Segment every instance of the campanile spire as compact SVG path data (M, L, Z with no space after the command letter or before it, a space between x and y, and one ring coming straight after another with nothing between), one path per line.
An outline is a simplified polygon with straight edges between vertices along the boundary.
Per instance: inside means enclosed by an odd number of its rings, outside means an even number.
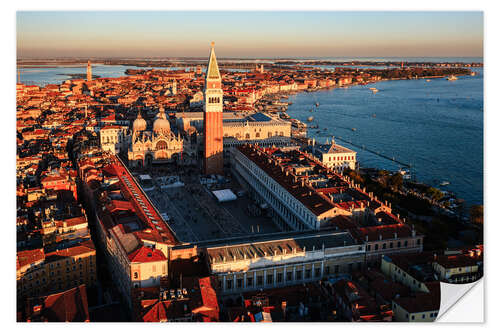
M214 43L212 41L205 81L204 98L204 168L205 174L223 174L223 126L222 120L223 108L223 93L221 81L221 77L218 66L214 48Z
M92 68L90 60L88 60L87 69L87 81L91 81L92 79Z

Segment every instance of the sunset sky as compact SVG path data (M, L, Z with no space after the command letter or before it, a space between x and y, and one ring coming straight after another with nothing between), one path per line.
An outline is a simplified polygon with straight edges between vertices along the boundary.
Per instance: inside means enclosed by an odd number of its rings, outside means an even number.
M211 41L215 41L218 57L423 57L481 57L483 53L483 14L479 12L267 12L145 12L138 11L116 12L109 11L90 12L17 12L17 58L51 57L205 57Z

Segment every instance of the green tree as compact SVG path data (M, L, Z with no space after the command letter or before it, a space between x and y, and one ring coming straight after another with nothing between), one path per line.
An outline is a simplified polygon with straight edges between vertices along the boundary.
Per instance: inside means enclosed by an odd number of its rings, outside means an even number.
M400 189L403 183L403 178L401 174L402 173L396 172L398 173L394 173L389 179L389 185L395 188L396 189Z
M444 195L440 190L433 187L429 187L426 191L426 194L433 200L438 201L444 197Z
M483 224L483 205L472 205L470 209L470 219L472 223L481 224Z

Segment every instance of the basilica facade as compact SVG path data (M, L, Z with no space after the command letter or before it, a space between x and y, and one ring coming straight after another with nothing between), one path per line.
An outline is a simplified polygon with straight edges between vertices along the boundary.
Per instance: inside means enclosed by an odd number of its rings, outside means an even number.
M152 131L147 129L147 121L141 117L140 111L133 124L131 141L128 152L129 165L137 167L150 166L154 164L173 162L180 162L182 158L183 146L183 140L180 135L176 135L171 131L169 121L167 120L163 107L161 109L153 123Z

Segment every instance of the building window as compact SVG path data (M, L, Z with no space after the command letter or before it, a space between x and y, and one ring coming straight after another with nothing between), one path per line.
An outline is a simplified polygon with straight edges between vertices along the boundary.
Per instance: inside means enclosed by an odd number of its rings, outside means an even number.
M243 283L243 279L239 278L238 280L237 278L237 288L242 288Z
M367 245L367 251L370 251L371 247L371 245Z
M404 243L404 247L407 247L408 245L408 241L405 241Z
M315 268L315 274L314 272L315 276L315 277L319 277L321 274L321 270L318 266L318 268Z
M253 279L252 277L248 277L247 280L247 286L251 287L252 285L253 287Z
M257 285L260 286L263 284L263 276L257 276Z
M267 284L272 284L273 282L273 275L268 275L267 278Z
M412 320L415 320L415 316L413 314L411 317Z
M382 249L386 249L386 244L385 242L382 246Z
M296 271L296 278L297 280L301 280L302 278L302 271L300 270L298 271Z
M393 248L393 244L394 243L390 242L389 247L392 248Z
M422 319L425 319L425 314L422 314Z
M327 275L330 274L330 266L326 266L325 269L325 271Z
M379 250L378 249L378 244L375 244L375 251Z
M311 269L307 269L305 272L305 275L306 279L312 278L311 277Z
M286 273L286 279L287 281L291 281L292 279L292 272L290 271Z
M138 279L138 272L134 272L134 279Z
M283 273L279 272L278 274L277 272L277 283L282 283Z
M339 265L335 265L335 267L334 271L336 274L339 273Z
M234 282L230 279L226 281L226 285L227 289L232 289L232 282Z
M398 241L397 246L399 249L401 247L401 243L402 242Z
M420 245L421 241L421 239L417 239L417 245Z

